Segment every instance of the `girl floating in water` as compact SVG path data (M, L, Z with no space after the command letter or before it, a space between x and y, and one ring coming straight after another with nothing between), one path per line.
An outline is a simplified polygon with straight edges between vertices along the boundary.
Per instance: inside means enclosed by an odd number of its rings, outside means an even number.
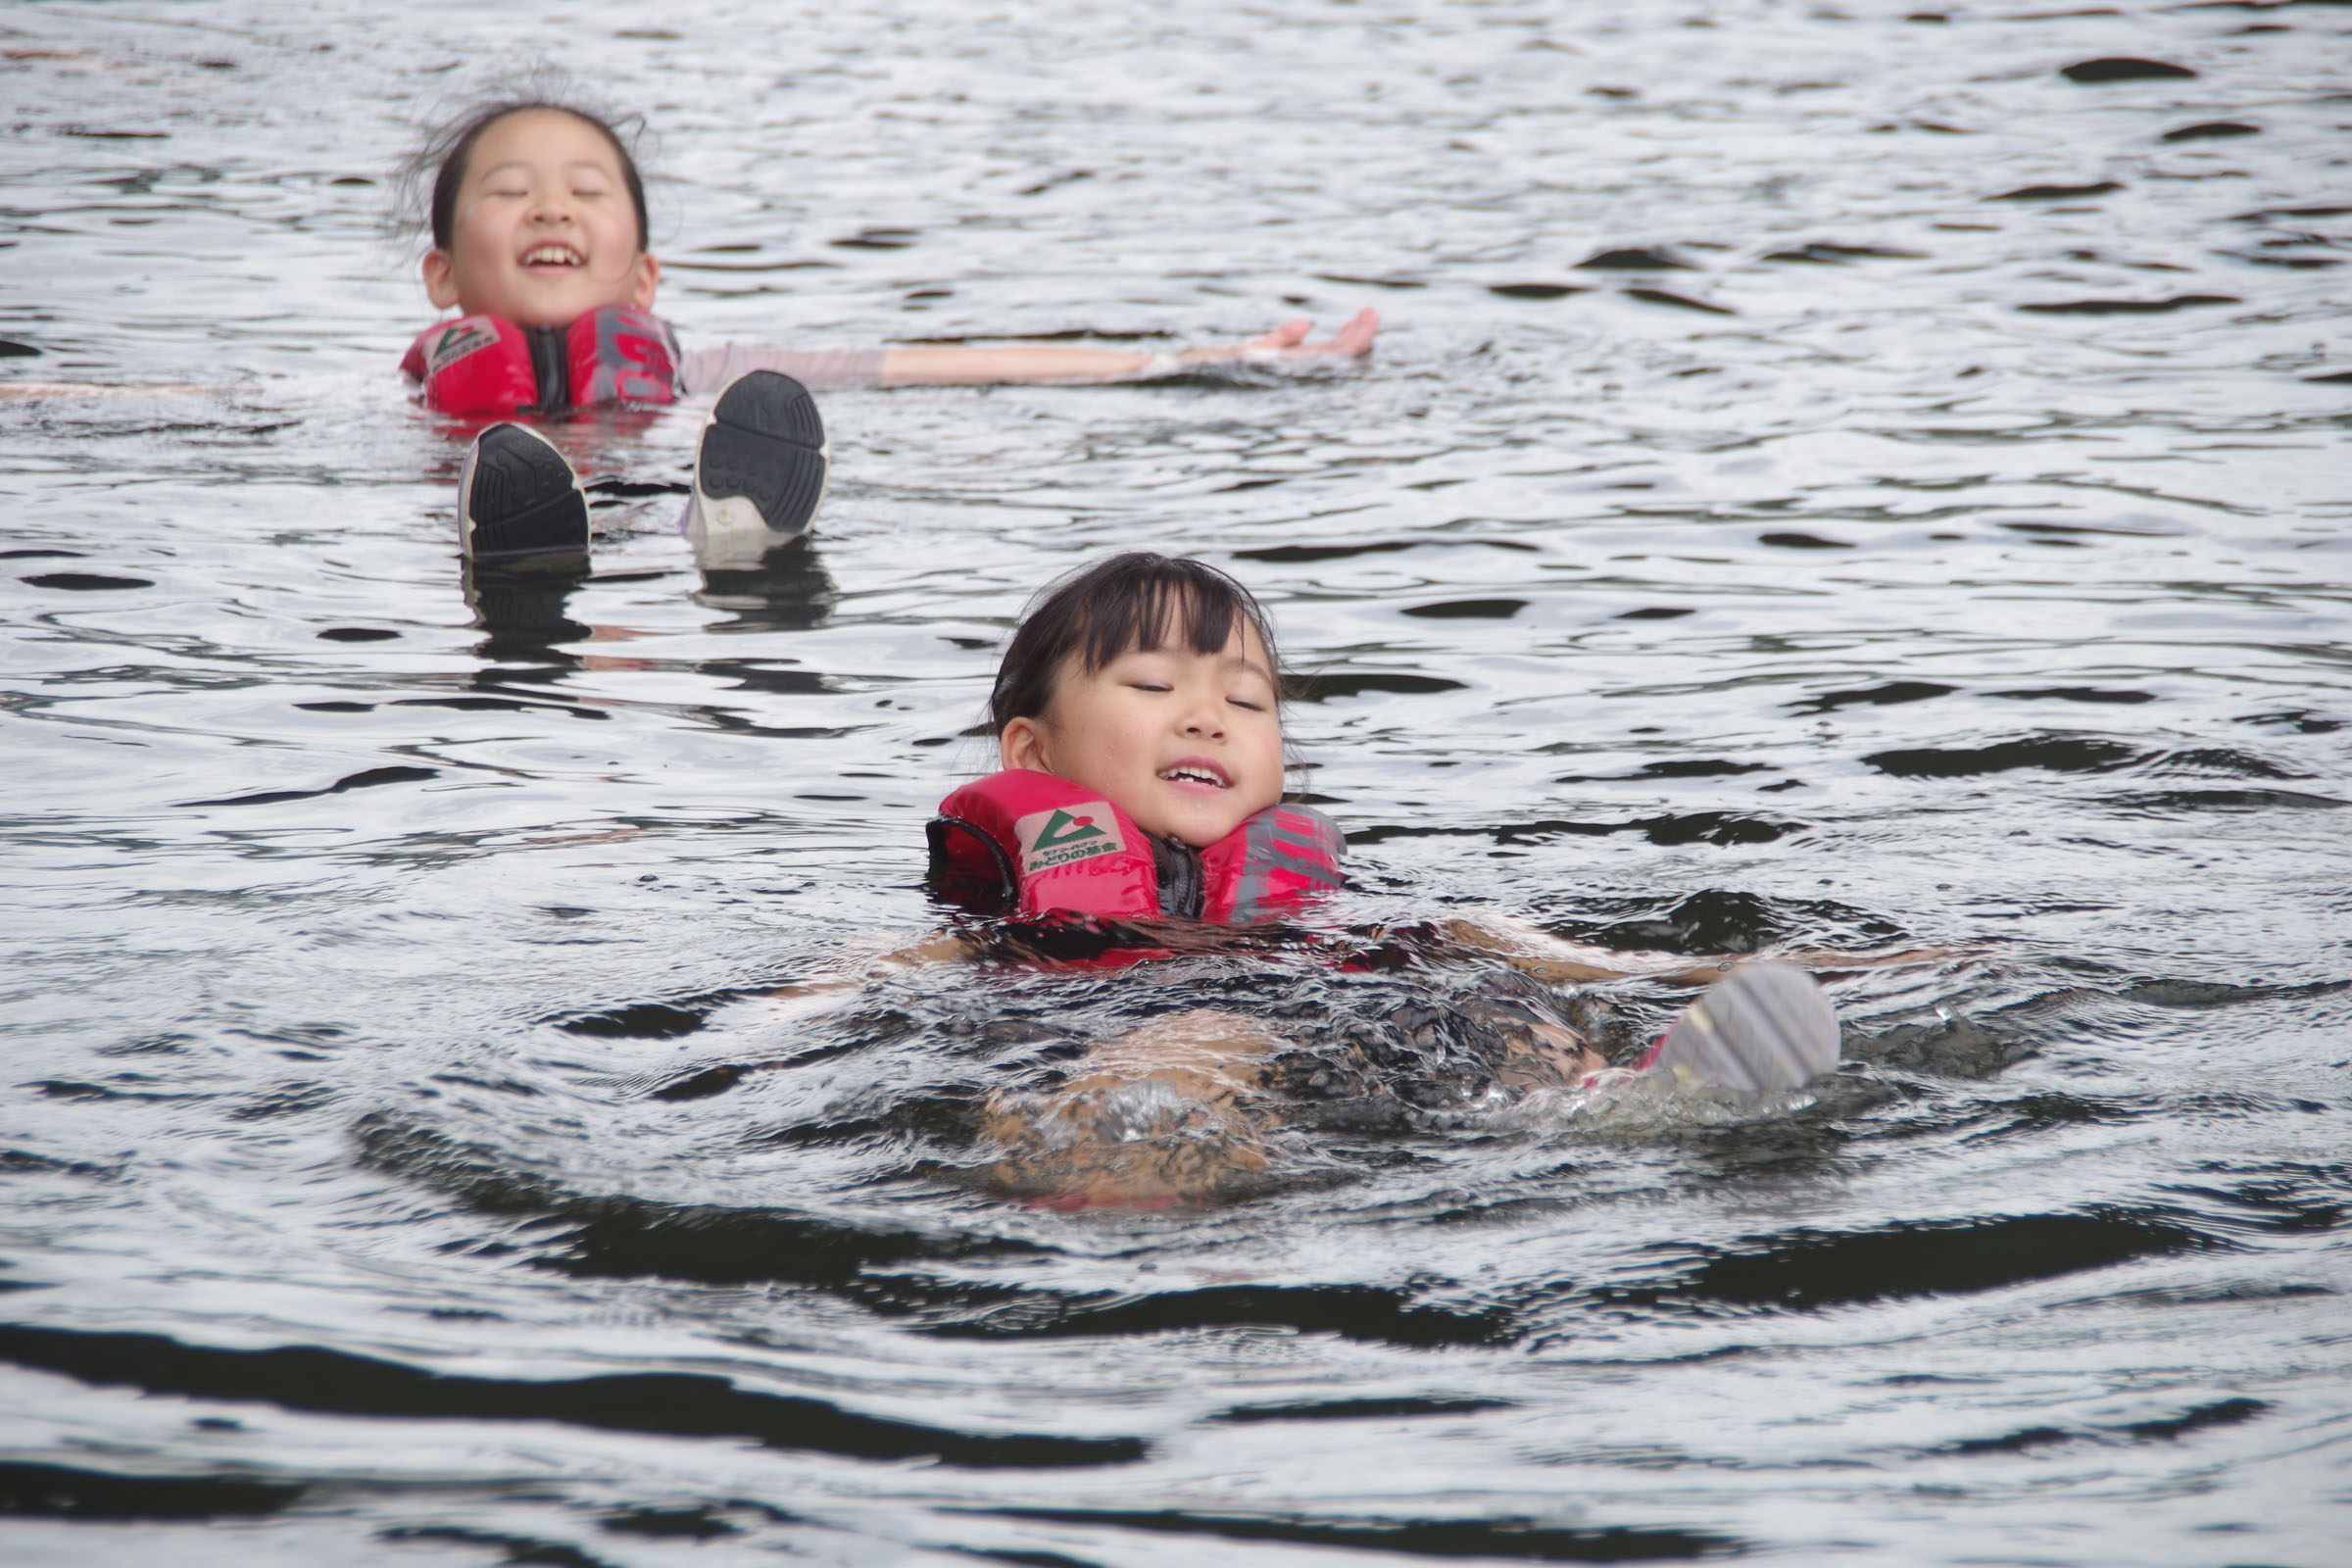
M1179 955L1251 951L1323 969L1429 968L1469 959L1486 974L1464 995L1433 987L1388 1036L1305 1051L1269 1022L1218 1007L1181 1011L1089 1048L1054 1093L993 1098L985 1129L1004 1152L994 1177L1004 1188L1055 1202L1157 1201L1237 1192L1263 1170L1278 1104L1383 1094L1397 1108L1494 1109L1530 1091L1697 1086L1742 1094L1793 1090L1837 1063L1838 1028L1819 985L1789 962L1643 961L1578 949L1521 922L1454 920L1396 931L1308 934L1314 904L1343 885L1344 839L1318 811L1282 803L1286 772L1279 667L1271 625L1247 589L1201 562L1138 553L1113 557L1049 587L1008 643L990 703L1002 770L949 794L930 829L933 882L942 894L983 916L888 961L977 960L1103 970L1155 962ZM1709 987L1631 1067L1617 1070L1575 1026L1555 986L1626 977L1638 971Z
M431 169L424 282L432 304L461 314L421 332L402 362L430 408L461 415L553 414L604 403L661 404L723 389L700 447L688 530L707 560L755 564L762 551L804 533L821 498L828 458L810 391L857 387L1135 380L1220 362L1294 363L1366 356L1379 322L1367 309L1323 344L1306 343L1308 323L1297 319L1246 343L1155 355L1063 345L952 346L811 351L737 343L683 353L666 323L653 314L662 269L649 247L643 181L627 144L607 120L574 106L537 98L492 104L445 130L414 163L418 175ZM587 549L585 500L560 452L525 426L507 424L479 436L461 482L462 535L469 558L487 563Z

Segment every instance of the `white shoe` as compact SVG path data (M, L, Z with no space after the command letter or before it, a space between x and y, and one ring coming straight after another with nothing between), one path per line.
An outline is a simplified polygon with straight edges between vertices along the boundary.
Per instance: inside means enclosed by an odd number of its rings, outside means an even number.
M708 570L757 570L767 553L806 534L825 493L829 467L828 446L813 399L796 379L773 371L753 370L731 382L716 401L700 439L687 529L701 566Z
M1747 1093L1795 1089L1838 1064L1840 1038L1834 1010L1820 985L1804 970L1785 963L1759 962L1739 966L1693 1001L1642 1065L1643 1070L1680 1078L1686 1073L1704 1085Z

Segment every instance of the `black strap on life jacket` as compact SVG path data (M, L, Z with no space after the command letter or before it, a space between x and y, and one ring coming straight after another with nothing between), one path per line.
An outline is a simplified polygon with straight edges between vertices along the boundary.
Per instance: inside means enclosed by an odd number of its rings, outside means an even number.
M1205 900L1205 879L1200 853L1175 836L1155 837L1152 841L1161 913L1166 917L1200 919Z
M1018 908L1018 880L1016 868L1006 851L984 829L959 817L943 814L932 819L925 827L929 850L928 885L935 894L970 912L989 916L1008 914ZM975 846L977 854L956 854L957 846Z
M533 412L551 414L566 412L572 407L567 343L567 327L536 326L524 329L529 348L538 394Z

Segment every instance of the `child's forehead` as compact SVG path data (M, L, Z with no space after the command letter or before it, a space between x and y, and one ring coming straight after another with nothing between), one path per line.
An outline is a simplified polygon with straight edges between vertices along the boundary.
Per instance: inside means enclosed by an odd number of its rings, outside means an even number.
M534 107L514 111L485 126L471 149L469 172L476 173L527 157L557 157L565 162L592 162L617 172L620 166L619 156L605 133L595 123L560 109Z

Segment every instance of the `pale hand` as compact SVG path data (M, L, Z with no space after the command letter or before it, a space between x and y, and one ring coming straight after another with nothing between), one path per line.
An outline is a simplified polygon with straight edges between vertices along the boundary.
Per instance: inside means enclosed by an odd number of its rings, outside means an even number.
M1369 356L1381 321L1376 312L1367 306L1321 344L1306 342L1312 323L1305 318L1293 319L1242 344L1188 349L1175 356L1180 365L1192 365L1237 361L1252 364L1282 364L1328 359L1360 359Z

